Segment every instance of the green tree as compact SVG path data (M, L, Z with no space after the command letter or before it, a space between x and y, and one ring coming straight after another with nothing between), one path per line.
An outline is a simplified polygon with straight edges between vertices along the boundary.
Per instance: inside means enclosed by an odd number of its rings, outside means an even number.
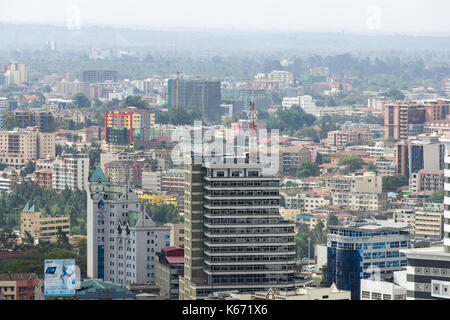
M397 192L397 191L400 187L409 185L409 181L408 177L401 175L398 175L394 176L383 176L382 179L382 186L383 192Z
M8 113L2 120L2 129L10 131L11 130L20 126L20 120L11 113Z
M36 163L30 160L29 160L26 165L24 169L20 171L21 176L24 177L29 174L33 173L36 169Z
M301 163L297 169L297 177L300 178L305 178L313 176L318 176L319 174L319 167L317 163L309 162L303 162L305 163Z
M315 141L313 142L318 142L320 141L318 131L312 127L304 127L300 129L296 131L295 130L294 136L302 138L311 138Z
M327 220L327 226L337 226L339 223L338 217L337 216L333 214L329 214Z
M436 191L426 200L429 202L443 202L445 193L444 189Z
M397 89L393 88L391 89L385 93L385 96L389 97L395 100L403 100L405 99L405 95L400 91Z
M355 156L346 156L341 158L340 158L337 164L341 166L343 165L347 166L347 170L350 172L353 172L362 169L365 163L361 157Z
M123 102L122 105L125 107L135 107L138 109L149 109L149 106L148 101L141 96L137 95L133 95L135 96L127 96Z
M81 108L86 108L90 107L91 103L89 99L82 93L77 93L72 96L72 98L73 104Z

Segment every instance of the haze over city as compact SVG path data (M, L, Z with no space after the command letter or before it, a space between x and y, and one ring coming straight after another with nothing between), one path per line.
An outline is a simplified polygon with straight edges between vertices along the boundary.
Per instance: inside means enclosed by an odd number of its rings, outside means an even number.
M380 33L389 34L397 33L423 35L437 35L448 34L450 23L448 16L450 9L450 2L445 0L415 1L401 0L392 1L386 0L327 0L305 1L277 0L236 0L220 1L202 0L180 1L173 0L163 1L149 1L131 0L126 2L114 0L101 0L91 1L85 0L71 1L45 0L37 1L15 0L3 0L0 4L0 22L17 23L34 23L64 25L75 15L79 15L80 26L106 26L174 30L219 31L269 31L314 32Z

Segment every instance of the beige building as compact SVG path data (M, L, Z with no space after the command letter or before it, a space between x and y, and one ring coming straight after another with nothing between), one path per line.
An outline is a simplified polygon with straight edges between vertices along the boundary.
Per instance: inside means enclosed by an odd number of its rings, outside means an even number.
M57 158L53 161L52 168L52 188L58 192L60 192L66 189L74 190L78 189L83 190L88 190L89 166L89 156L84 154L68 154Z
M71 99L73 95L77 93L81 93L88 97L90 97L91 96L90 91L90 84L86 82L80 82L79 80L69 81L68 81L64 79L57 84L57 93L62 95L64 98Z
M288 147L280 147L279 152L279 166L281 175L286 175L295 176L298 166L302 163L311 161L311 155L309 149L299 146L292 146Z
M21 239L27 239L26 231L33 237L35 241L55 242L57 238L58 231L59 227L67 236L69 239L70 229L70 217L66 216L54 217L43 217L37 206L27 203L23 209L21 213Z
M360 211L381 212L386 210L387 206L387 194L385 193L354 192L332 192L333 205L339 205L348 207L351 211Z
M439 240L443 239L444 235L444 204L442 203L424 202L424 207L416 210L415 215L414 227L415 233L415 237L423 237L430 238L435 240Z
M22 167L26 165L29 160L34 161L40 158L44 158L48 156L53 157L55 156L55 133L43 133L34 128L21 129L16 128L12 131L0 131L0 162L14 167Z
M170 231L170 246L174 246L184 248L184 223L172 224L174 223L166 223L165 226L169 226L171 228Z
M289 209L298 209L304 212L311 212L320 207L326 206L330 204L330 199L326 197L325 192L286 192L280 191L280 195L282 195L285 199L285 207Z
M4 75L8 78L8 82L11 84L17 84L17 85L22 83L27 82L28 78L27 77L27 66L24 64L22 64L14 62L15 63L10 63L4 66Z
M301 288L296 289L296 291L287 292L279 291L275 291L271 289L266 292L256 292L251 296L251 300L351 300L351 291L339 290L335 284L332 284L330 288L315 288L311 287Z
M331 176L326 179L326 184L325 184L327 193L340 192L352 192L375 193L382 193L382 177L370 172L366 172L363 174L356 174L344 176L340 175Z

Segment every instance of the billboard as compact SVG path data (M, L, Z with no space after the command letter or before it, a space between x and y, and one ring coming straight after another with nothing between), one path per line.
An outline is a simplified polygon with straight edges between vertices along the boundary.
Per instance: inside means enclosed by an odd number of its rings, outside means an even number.
M48 260L46 259L44 263L44 295L47 297L75 296L76 284L76 268L74 259L62 259Z

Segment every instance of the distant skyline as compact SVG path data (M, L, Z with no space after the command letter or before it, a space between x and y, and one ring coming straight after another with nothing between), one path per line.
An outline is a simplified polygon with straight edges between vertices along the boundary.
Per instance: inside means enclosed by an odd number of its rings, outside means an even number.
M75 29L90 26L102 26L172 30L249 32L262 31L285 32L341 32L366 34L450 35L450 1L446 0L318 0L311 1L291 0L182 0L151 1L137 0L120 1L114 0L41 0L37 1L23 0L0 0L0 23L65 25L69 28Z

